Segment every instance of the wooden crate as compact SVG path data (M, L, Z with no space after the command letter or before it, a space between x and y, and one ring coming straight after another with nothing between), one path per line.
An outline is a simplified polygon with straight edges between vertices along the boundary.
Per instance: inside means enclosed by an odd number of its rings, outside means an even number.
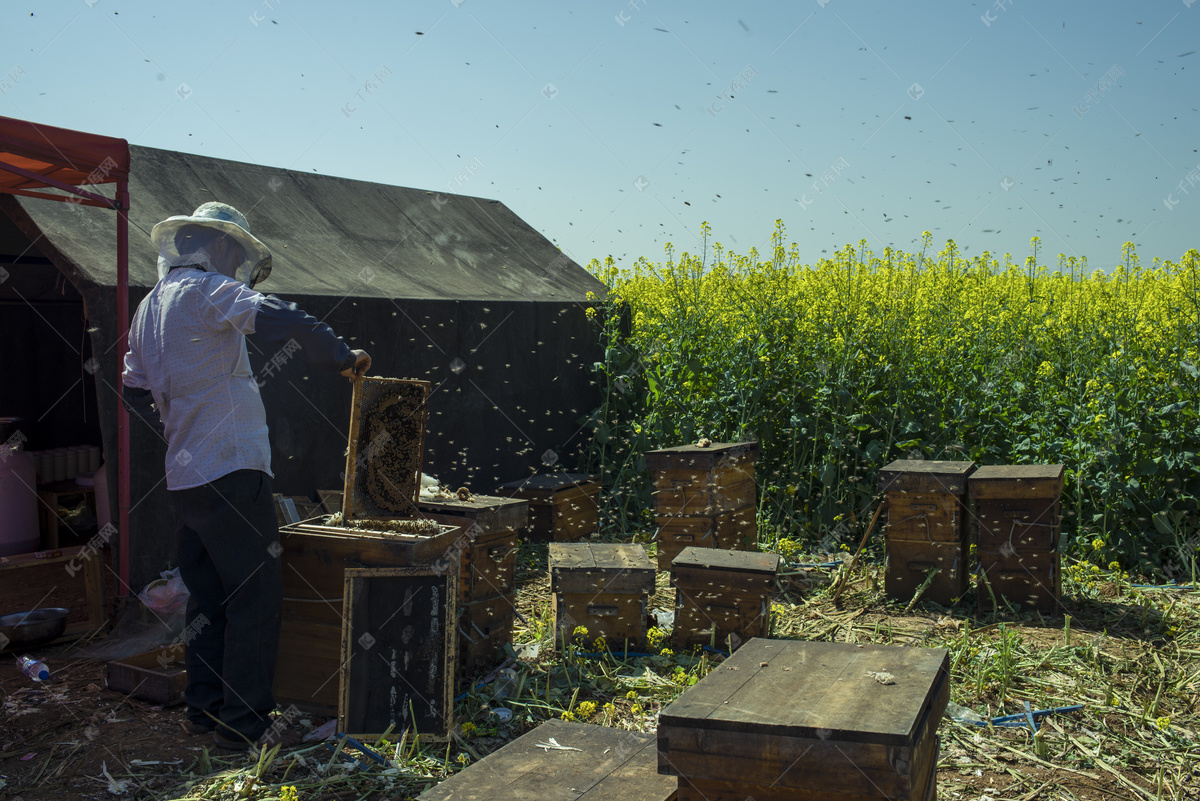
M656 772L656 735L551 719L418 796L418 801L457 801L471 799L520 799L527 801L674 801L677 780Z
M499 485L497 495L525 500L529 502L529 522L523 535L531 542L575 542L596 531L599 526L599 504L600 476L576 473L553 473L533 476Z
M572 638L576 628L583 625L588 631L586 639L589 644L599 637L604 637L612 649L624 649L627 643L641 647L646 635L647 602L655 590L655 566L639 544L553 543L549 547L551 590L555 597L555 625L560 637Z
M973 525L980 550L1007 550L1019 552L1028 548L1039 550L1056 550L1061 526L1060 500L1064 482L1064 464L1050 465L1002 465L981 467L968 480Z
M55 642L64 642L99 629L107 623L106 600L101 561L106 558L105 552L89 545L50 549L37 552L0 557L0 609L7 614L42 608L70 608L65 631ZM0 653L11 647L6 641L0 641Z
M916 591L925 581L929 570L935 567L938 571L920 598L930 600L945 606L951 606L966 594L970 569L968 562L969 552L965 542L912 541L888 539L886 544L887 562L885 573L885 592L889 598L905 603L911 601Z
M443 523L460 527L461 550L460 603L512 592L515 587L515 570L519 533L529 521L529 503L524 500L491 496L474 495L468 500L420 500L419 513Z
M661 516L709 516L755 506L754 468L759 454L759 445L755 442L739 443L713 443L704 447L695 444L649 451L645 455L646 465L654 474L654 492L656 515Z
M677 592L676 613L672 635L673 645L678 649L694 645L715 645L722 648L729 647L731 637L736 637L733 647L754 637L766 636L769 632L770 599L775 587L779 561L778 554L688 547L672 562L672 580Z
M823 801L889 798L902 801L927 799L936 768L937 728L949 698L949 662L947 650L876 645L753 639L660 712L658 724L658 772L679 777L680 798L734 799Z
M1007 555L998 551L981 551L979 555L979 576L977 582L977 600L979 611L992 611L996 605L1004 606L1005 599L1022 610L1035 609L1045 612L1056 612L1059 606L1061 595L1060 555L1057 551L1033 550ZM993 594L997 601L993 605Z
M187 683L187 673L183 658L185 648L177 646L169 646L152 651L106 662L105 675L106 686L111 690L134 696L152 703L167 706L182 703Z
M725 471L734 471L749 464L751 472L760 455L759 442L748 441L739 443L727 443L713 442L705 446L690 444L648 451L645 455L646 467L657 474L667 471L691 471L699 475L716 476Z
M669 571L673 560L685 547L695 547L753 551L757 550L756 531L756 507L752 504L743 508L710 516L656 516L657 565L660 571Z
M966 480L975 467L973 462L922 460L895 460L880 471L878 481L888 506L888 515L885 533L887 540L905 540L935 542L963 542L966 535L965 516Z
M1057 550L1061 526L1061 495L1065 478L1064 464L1047 465L1001 465L980 467L968 480L974 532L978 543L979 573L977 596L980 610L990 610L1006 601L1022 608L1051 612L1058 610L1061 594L1060 560Z
M274 692L279 704L326 716L338 713L338 676L341 665L340 648L344 608L344 574L346 568L375 567L410 567L431 564L447 555L456 560L457 554L453 547L460 530L443 526L440 534L432 536L395 535L302 523L280 528L283 587L283 611Z
M458 628L460 678L472 675L482 669L490 668L498 661L504 645L511 641L516 612L516 592L491 597L474 599L460 606Z

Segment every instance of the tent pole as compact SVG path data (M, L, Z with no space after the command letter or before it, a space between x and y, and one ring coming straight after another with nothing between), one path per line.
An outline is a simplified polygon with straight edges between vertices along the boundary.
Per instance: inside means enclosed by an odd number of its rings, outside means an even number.
M118 217L117 236L117 314L118 336L118 388L117 411L118 433L118 485L119 585L116 595L123 598L130 594L130 538L129 523L130 501L130 444L128 412L121 395L124 356L128 350L129 311L129 214L130 198L127 181L118 181L116 188L116 209Z

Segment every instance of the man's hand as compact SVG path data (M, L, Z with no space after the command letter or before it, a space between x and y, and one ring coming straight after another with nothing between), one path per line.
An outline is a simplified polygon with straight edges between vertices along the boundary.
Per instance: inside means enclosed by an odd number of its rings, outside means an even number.
M355 357L354 367L343 370L341 374L353 382L357 378L363 377L370 368L372 362L371 358L365 351L356 349L351 351L351 355Z

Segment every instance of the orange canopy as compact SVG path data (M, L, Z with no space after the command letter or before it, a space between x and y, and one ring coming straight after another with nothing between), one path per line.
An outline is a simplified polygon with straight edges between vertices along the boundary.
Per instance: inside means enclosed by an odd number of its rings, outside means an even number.
M63 198L29 191L51 187L60 188L127 181L129 176L130 160L128 144L125 140L92 134L0 116L0 193L29 194L36 196Z

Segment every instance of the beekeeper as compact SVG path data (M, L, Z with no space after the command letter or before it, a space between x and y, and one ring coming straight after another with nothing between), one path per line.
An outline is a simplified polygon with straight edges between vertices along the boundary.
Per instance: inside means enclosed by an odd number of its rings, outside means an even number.
M281 616L281 572L267 423L258 385L249 365L246 334L255 334L257 343L303 355L312 365L353 379L369 370L371 359L363 350L352 350L326 325L289 303L253 289L271 272L271 251L251 233L245 216L227 203L207 202L189 216L173 216L155 225L150 236L159 253L159 281L138 307L131 325L123 375L123 395L129 407L157 427L167 440L166 485L177 511L179 568L190 595L187 611L187 712L189 729L198 734L210 733L219 747L242 749L279 735L268 717L275 707L272 689Z

